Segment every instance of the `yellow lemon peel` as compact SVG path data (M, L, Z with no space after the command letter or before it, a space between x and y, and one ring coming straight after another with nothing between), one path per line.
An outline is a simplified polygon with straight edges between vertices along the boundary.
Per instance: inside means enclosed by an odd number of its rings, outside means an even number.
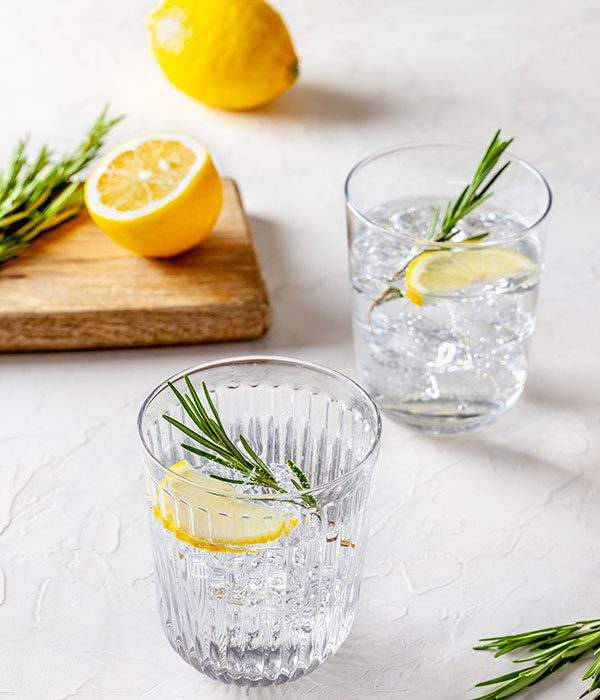
M137 254L150 257L171 257L195 246L209 235L221 210L223 198L221 180L204 145L187 134L172 132L158 132L138 137L123 144L104 156L95 167L85 185L85 201L90 215L99 228L121 246Z
M269 102L291 86L298 76L298 60L290 36L280 15L265 0L166 0L145 19L152 50L159 64L172 84L190 96L209 106L230 110L249 110Z

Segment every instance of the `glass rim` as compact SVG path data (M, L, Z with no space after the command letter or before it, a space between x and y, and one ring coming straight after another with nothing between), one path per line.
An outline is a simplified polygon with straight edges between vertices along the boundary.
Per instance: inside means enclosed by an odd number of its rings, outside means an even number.
M382 430L382 420L379 408L364 388L343 373L313 362L275 355L245 355L200 363L176 373L156 386L145 398L138 413L137 422L138 439L144 455L165 474L178 481L190 485L202 491L221 495L226 494L230 497L241 500L282 501L289 501L291 495L296 499L306 495L313 495L323 490L343 483L360 471L376 452L380 445ZM173 383L184 376L214 368L235 365L254 364L267 364L271 363L309 370L326 375L354 389L373 412L375 419L374 440L368 451L352 469L339 477L310 488L292 492L268 494L232 493L223 489L216 483L214 489L203 486L171 471L170 467L157 458L147 444L142 431L142 424L146 413L153 400L167 388L169 382Z
M517 241L530 234L532 230L539 226L547 216L552 206L553 200L552 191L548 182L541 172L527 161L508 151L503 155L520 165L542 183L547 195L547 203L543 212L535 222L518 233L507 237L501 240L466 242L457 241L437 242L433 246L431 241L422 241L414 239L410 235L397 231L391 231L385 228L370 218L355 205L350 196L349 190L351 181L354 175L365 166L378 159L396 152L421 148L457 147L481 150L483 154L488 146L479 143L458 140L454 141L417 141L398 144L378 150L368 155L356 163L349 172L346 178L344 188L345 201L350 212L365 224L389 236L405 240L416 246L423 248L460 248L471 249L496 247L500 244Z

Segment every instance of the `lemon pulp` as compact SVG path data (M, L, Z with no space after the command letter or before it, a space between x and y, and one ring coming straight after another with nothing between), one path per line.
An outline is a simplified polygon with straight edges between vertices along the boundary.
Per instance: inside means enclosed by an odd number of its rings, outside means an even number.
M171 140L149 140L141 143L138 147L125 151L117 156L107 165L106 169L99 178L97 184L100 201L107 206L113 207L119 211L132 211L168 197L177 187L189 172L192 165L196 160L195 154L181 143Z
M423 304L423 296L429 294L444 294L465 288L474 283L496 280L517 275L527 275L532 277L539 272L539 266L528 257L516 251L505 248L491 248L478 250L440 250L424 252L415 258L410 264L406 273L406 285L409 291L405 292L405 296L418 305Z

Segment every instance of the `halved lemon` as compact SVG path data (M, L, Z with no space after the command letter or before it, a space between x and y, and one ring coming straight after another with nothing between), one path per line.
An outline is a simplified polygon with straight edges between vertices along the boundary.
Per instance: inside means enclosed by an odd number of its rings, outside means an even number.
M187 134L172 132L159 132L138 137L123 144L104 156L95 167L85 185L85 202L91 216L97 226L122 247L140 255L152 257L171 257L195 246L209 235L221 210L223 198L220 178L204 145Z
M516 251L505 248L491 248L479 250L438 250L422 253L411 262L406 273L406 284L409 291L405 291L405 296L416 304L422 305L424 294L444 294L465 288L474 283L496 280L521 275L533 277L539 273L539 266L528 257Z
M172 466L160 483L164 499L164 505L155 496L153 506L154 515L162 522L163 526L175 534L178 539L185 541L196 547L216 551L240 551L240 547L265 543L278 539L283 533L287 536L292 528L298 524L298 518L287 516L277 509L243 499L234 499L236 492L229 484L216 480L192 467L187 462L183 461Z

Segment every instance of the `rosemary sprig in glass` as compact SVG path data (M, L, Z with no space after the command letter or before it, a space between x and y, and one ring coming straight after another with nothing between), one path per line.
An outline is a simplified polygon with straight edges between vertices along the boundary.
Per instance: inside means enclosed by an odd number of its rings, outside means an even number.
M465 187L457 199L447 203L444 215L439 230L437 230L441 211L439 205L435 210L427 238L432 243L446 243L458 235L462 230L457 226L461 220L493 195L490 189L504 171L510 164L510 160L494 173L492 173L502 155L513 141L513 139L502 141L498 129L489 145L474 175L471 183ZM398 286L390 286L373 302L371 310L384 303L405 296ZM402 268L386 281L391 283L402 279L405 275L410 264L424 251L437 249L434 244L425 248L408 260ZM462 240L461 243L468 242L477 242L488 236L486 232Z
M475 687L495 685L499 687L473 700L499 700L510 696L536 683L568 663L574 662L592 651L596 659L584 675L582 680L592 679L590 687L579 697L582 698L600 688L600 619L596 619L543 629L526 633L479 640L484 643L474 649L479 650L495 650L498 657L518 649L527 648L529 653L523 658L516 659L513 663L526 663L530 665L505 675L479 683ZM592 699L600 700L600 692Z
M26 156L26 140L20 140L14 150L7 169L0 176L0 264L24 252L33 240L46 231L78 214L83 207L83 186L78 176L97 154L107 133L122 117L107 119L107 105L92 126L87 136L73 152L52 163L52 153L45 144L30 163Z
M206 385L203 381L202 387L207 406L205 406L199 396L188 375L183 376L189 392L182 394L170 381L168 385L198 430L196 431L164 413L163 418L199 444L203 448L183 443L181 447L190 452L241 474L243 479L225 477L215 474L208 475L217 480L235 484L248 484L262 486L280 493L289 493L281 486L268 466L256 453L243 435L238 436L241 449L228 436ZM288 459L286 463L293 475L292 483L299 492L310 488L310 484L306 476L298 466ZM318 507L315 498L309 494L302 494L298 496L307 507Z

